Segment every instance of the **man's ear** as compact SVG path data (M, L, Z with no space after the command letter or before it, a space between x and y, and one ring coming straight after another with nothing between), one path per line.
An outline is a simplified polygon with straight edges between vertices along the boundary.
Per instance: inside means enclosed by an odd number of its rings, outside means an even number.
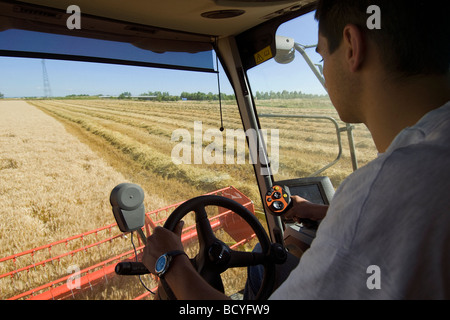
M343 43L345 47L345 57L348 65L351 72L355 72L359 70L363 63L366 53L366 47L364 35L361 31L357 26L352 24L349 24L344 27L343 34Z

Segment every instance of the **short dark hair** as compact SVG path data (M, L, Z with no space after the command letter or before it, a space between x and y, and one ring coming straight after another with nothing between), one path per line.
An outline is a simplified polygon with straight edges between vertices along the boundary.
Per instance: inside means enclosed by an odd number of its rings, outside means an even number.
M327 39L330 53L334 52L339 46L342 40L343 28L348 24L353 24L359 27L378 47L386 69L403 76L410 76L424 74L447 74L450 69L450 26L449 19L450 1L446 0L353 0L318 0L315 17L319 22L319 32ZM380 9L381 22L380 29L369 29L366 22L372 13L367 13L367 8L371 5L377 5Z

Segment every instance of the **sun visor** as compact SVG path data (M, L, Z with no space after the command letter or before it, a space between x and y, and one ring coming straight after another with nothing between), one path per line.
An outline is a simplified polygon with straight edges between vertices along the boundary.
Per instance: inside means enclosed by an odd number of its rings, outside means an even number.
M7 56L41 58L67 60L86 61L119 64L166 68L210 72L214 72L212 48L206 51L193 52L168 51L164 50L192 50L189 44L155 40L153 46L149 39L142 43L138 42L134 45L130 43L79 37L15 29L0 31L0 56ZM207 44L203 44L203 49L207 48Z
M24 57L95 62L142 66L210 72L214 72L213 45L213 39L209 36L164 29L146 25L141 25L87 15L81 15L79 28L69 28L70 15L64 11L51 8L6 2L0 2L0 56Z

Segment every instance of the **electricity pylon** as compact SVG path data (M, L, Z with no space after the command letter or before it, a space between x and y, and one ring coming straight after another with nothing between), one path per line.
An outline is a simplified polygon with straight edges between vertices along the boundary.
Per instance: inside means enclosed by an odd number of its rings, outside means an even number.
M52 94L48 76L46 67L44 58L43 60L42 58L43 81L44 89L44 97L49 98L53 95Z

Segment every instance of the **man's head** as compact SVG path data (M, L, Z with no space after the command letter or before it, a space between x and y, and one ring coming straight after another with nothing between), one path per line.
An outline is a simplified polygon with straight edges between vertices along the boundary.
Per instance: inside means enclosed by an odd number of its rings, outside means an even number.
M343 28L348 24L354 24L371 40L376 44L382 54L383 61L387 69L405 76L424 74L444 74L448 72L450 67L450 25L449 21L450 5L449 1L417 0L321 0L318 4L315 18L319 21L319 32L327 39L330 53L334 52L342 41ZM367 29L367 21L373 12L366 12L370 5L377 5L380 9L380 29Z
M372 75L377 69L390 79L403 79L416 76L431 75L444 75L449 73L450 67L450 25L448 21L449 7L449 1L433 0L424 1L416 0L319 0L316 13L316 18L319 22L319 42L318 51L324 58L324 73L328 90L332 100L342 117L346 117L345 110L356 107L348 105L351 99L356 103L361 103L358 99L361 92L368 89L364 80L370 81ZM373 12L367 9L374 4L380 9L379 22L380 29L369 29L367 23ZM350 117L343 121L354 122L364 122L358 116ZM357 73L366 72L365 79L362 74Z

